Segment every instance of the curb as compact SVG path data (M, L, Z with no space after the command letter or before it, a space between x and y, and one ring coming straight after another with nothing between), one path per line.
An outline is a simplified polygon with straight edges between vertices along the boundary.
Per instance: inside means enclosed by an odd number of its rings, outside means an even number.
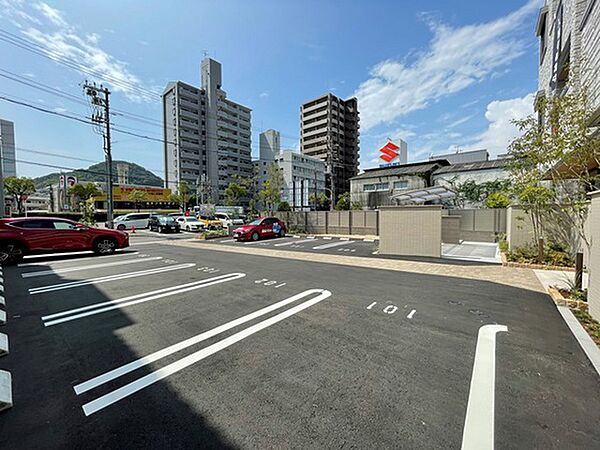
M597 373L600 378L600 349L591 338L575 316L573 314L569 308L565 306L556 306L559 312L575 338L578 342L587 357Z
M319 238L325 240L355 241L372 242L376 242L380 239L376 238L367 238L363 236L346 236L334 235L302 234L295 234L291 235L288 235L288 237L298 238L313 239L317 239Z

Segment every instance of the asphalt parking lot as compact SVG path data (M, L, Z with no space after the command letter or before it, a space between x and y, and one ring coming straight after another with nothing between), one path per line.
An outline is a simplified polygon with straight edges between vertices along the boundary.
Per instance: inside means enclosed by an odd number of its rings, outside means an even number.
M495 448L600 448L600 380L545 294L487 282L227 253L172 245L175 239L191 239L189 234L156 237L143 233L132 237L132 248L112 256L96 257L86 254L30 258L20 266L4 268L8 322L1 330L10 336L11 352L1 360L2 368L12 373L14 406L0 414L0 448L324 448L486 448L478 444L495 440ZM304 250L325 251L373 246L370 242L354 243L335 247Z

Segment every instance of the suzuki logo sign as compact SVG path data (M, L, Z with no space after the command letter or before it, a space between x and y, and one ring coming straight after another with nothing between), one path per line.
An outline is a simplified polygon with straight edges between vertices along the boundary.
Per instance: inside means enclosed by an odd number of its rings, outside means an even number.
M380 159L386 162L386 163L390 163L396 159L400 154L396 151L400 148L390 141L386 144L380 149Z

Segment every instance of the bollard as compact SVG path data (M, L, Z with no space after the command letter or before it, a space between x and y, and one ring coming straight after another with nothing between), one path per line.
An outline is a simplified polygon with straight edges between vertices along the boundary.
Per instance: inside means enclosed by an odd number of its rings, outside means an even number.
M575 289L579 290L580 291L582 290L583 270L583 253L579 252L576 255L575 278Z

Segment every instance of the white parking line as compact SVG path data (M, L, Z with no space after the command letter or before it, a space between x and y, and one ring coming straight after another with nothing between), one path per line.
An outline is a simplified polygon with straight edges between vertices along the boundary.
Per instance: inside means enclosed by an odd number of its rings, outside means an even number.
M163 257L159 256L158 257L140 258L124 260L115 262L96 264L87 266L73 267L39 271L34 271L22 273L22 278L29 278L50 275L62 273L66 273L84 270L94 269L124 265L141 263L163 259Z
M285 246L294 245L307 242L311 242L314 240L310 239L306 239L308 240L299 240L301 241L293 240L281 243L275 244L274 243L274 247L281 247Z
M95 304L71 310L64 311L47 316L42 317L45 326L47 327L105 312L170 296L203 288L210 286L235 280L247 276L243 273L231 273L179 286L169 288L147 293ZM138 300L132 300L137 296Z
M147 241L135 243L130 244L130 247L143 245L156 244L161 244L169 240L167 239L163 239L159 240Z
M196 344L250 321L290 304L320 290L312 290L303 292L239 318L170 346L146 356L133 361L75 386L74 389L77 395L79 395L126 374Z
M312 248L315 250L321 250L351 244L354 242L347 240L349 241L339 241L321 245Z
M97 284L131 278L148 275L189 268L195 266L195 263L187 263L185 264L175 265L140 271L89 279L52 285L38 287L29 289L29 294L32 295L66 289L74 288L87 285Z
M415 313L416 313L416 311L414 308L407 316L408 319L412 319L413 318Z
M251 245L264 243L266 241L263 241L259 239L260 240L254 241L250 241L244 242L244 245Z
M46 266L65 263L74 262L78 262L83 260L94 259L101 259L127 255L135 255L139 253L138 251L128 252L118 251L110 255L98 256L93 253L89 252L83 252L86 256L61 260L52 260L43 262L39 262L23 263L17 265L17 267L42 266L46 267ZM66 253L63 255L75 255L82 254L82 252L78 252L74 253ZM40 257L47 257L51 255L46 254L41 255L34 255Z
M90 415L157 382L194 364L262 330L302 311L314 305L331 296L331 292L323 289L311 289L288 299L288 303L318 292L316 297L300 304L274 316L247 328L205 348L180 359L162 368L148 374L113 391L83 405L83 410L86 416ZM270 307L276 309L275 304ZM258 314L260 310L252 314ZM231 323L223 325L229 326Z
M479 329L466 415L461 450L469 450L494 449L494 408L495 386L495 363L496 333L501 332L508 332L508 327L501 325L484 325Z
M235 242L235 239L226 239L228 240L222 240L218 242L220 243L226 243Z

